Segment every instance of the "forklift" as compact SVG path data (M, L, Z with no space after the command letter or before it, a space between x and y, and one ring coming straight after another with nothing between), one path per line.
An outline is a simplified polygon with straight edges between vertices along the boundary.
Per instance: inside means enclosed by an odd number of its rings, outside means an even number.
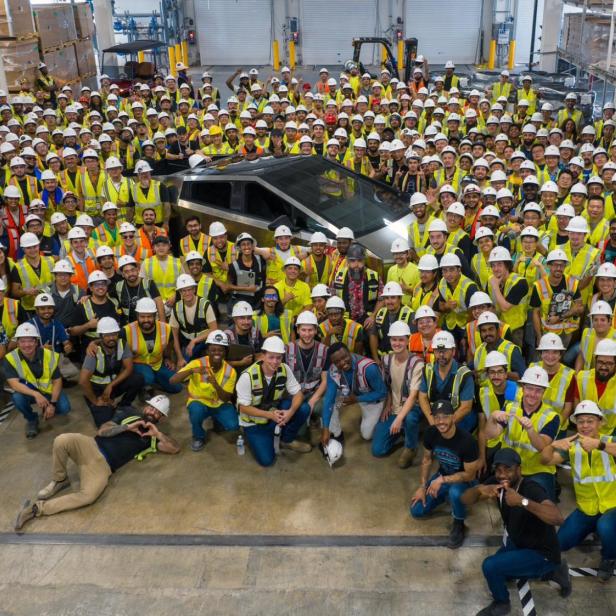
M362 45L376 45L385 47L387 58L380 64L391 73L391 76L407 83L411 78L417 55L418 42L418 38L408 38L404 40L404 76L400 74L397 61L392 49L390 40L383 37L359 37L352 40L353 50L353 59L345 64L352 63L359 67L361 75L367 72L364 65L360 60L360 56ZM372 77L379 77L374 75Z

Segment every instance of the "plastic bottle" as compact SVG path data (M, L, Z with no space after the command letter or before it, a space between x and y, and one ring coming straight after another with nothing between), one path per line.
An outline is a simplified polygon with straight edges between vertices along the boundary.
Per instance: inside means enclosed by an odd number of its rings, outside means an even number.
M236 444L237 454L241 456L245 454L245 448L243 436L240 434L237 439Z

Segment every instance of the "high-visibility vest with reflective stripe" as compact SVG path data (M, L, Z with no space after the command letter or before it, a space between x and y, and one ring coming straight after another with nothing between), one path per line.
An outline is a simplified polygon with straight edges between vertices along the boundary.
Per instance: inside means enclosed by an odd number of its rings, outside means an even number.
M479 385L481 386L486 385L488 381L487 372L485 368L485 364L488 352L487 348L485 343L481 343L477 348L474 354L474 359L473 363L475 371L479 374ZM495 350L505 355L508 363L507 369L510 373L513 352L518 348L515 344L506 340L501 340L498 346Z
M136 247L135 252L130 255L134 257L138 265L148 257L148 253L147 249L139 244L137 244ZM128 254L126 248L124 244L120 244L114 248L114 252L116 259L117 259Z
M276 247L270 247L269 250L274 257L273 259L268 259L266 265L266 276L268 284L275 283L284 280L284 262L279 253ZM301 260L301 251L295 246L291 244L289 256L293 256Z
M537 253L531 258L526 257L523 253L518 253L514 266L514 272L519 275L526 278L531 291L534 284L541 276L540 270L536 266L531 264L532 259L537 258L542 260L541 254Z
M174 304L172 311L179 325L182 336L192 341L198 335L207 329L207 322L206 318L208 309L210 305L209 301L201 297L197 297L197 304L194 316L194 323L189 325L186 313L185 301L180 300Z
M321 382L321 376L326 364L327 356L327 347L323 344L319 342L315 342L309 365L306 369L305 365L301 357L301 351L297 342L289 342L287 345L286 358L286 363L293 373L301 387L304 395L313 393L319 386Z
M481 287L485 291L488 287L489 278L493 275L491 269L483 253L478 252L477 254L473 255L471 262L471 267L478 279Z
M450 401L455 411L460 406L460 391L464 378L472 372L465 365L460 365L454 377L451 388ZM429 397L430 395L434 377L434 364L428 362L424 367L426 382Z
M303 261L303 273L307 278L307 282L311 288L320 283L328 285L332 270L332 265L330 257L326 255L324 257L324 261L325 261L322 273L319 275L317 266L313 256L310 253Z
M59 175L59 181L64 193L69 192L73 192L76 196L80 196L79 183L79 175L81 168L77 166L74 182L71 178L68 170L62 170Z
M101 224L97 226L95 230L96 236L100 243L108 246L112 248L118 246L123 242L119 233L119 227L115 226L115 239L105 223L101 223Z
M523 88L517 89L517 95L518 101L524 99L528 101L529 105L527 115L530 116L536 111L537 103L537 95L536 91L531 87L528 92Z
M20 276L22 289L39 289L53 282L54 278L52 271L54 264L53 257L40 256L40 274L37 274L25 257L19 260L15 264ZM34 296L28 295L24 295L21 299L22 306L25 310L32 311L34 308Z
M548 277L542 277L534 284L541 301L541 320L543 332L564 333L571 333L577 329L579 322L579 317L571 317L566 321L551 324L547 322L553 293ZM574 294L577 289L578 285L578 280L573 277L565 276L567 290Z
M67 255L67 259L71 262L74 272L71 278L71 283L76 284L81 289L85 291L88 287L88 278L90 273L96 269L96 264L93 258L88 254L85 260L85 269L82 263L76 260L72 252Z
M340 336L333 334L333 327L328 318L319 325L319 327L321 338L331 334L330 343L338 342L342 343L353 353L362 330L362 326L356 322L350 319L344 319L344 329L342 335Z
M501 319L509 324L512 330L518 329L524 326L527 316L528 296L520 300L519 304L512 305L512 307L503 312L498 306L493 288L490 284L488 291L496 310L497 314ZM505 298L514 286L524 279L516 273L510 273L505 282L502 294Z
M118 222L124 222L128 220L128 213L129 209L126 204L130 202L131 184L130 178L122 177L118 188L108 175L106 173L102 189L105 201L110 201L114 203L118 206Z
M148 189L147 197L143 192L143 188L139 182L133 182L131 189L135 206L135 220L136 224L143 224L143 211L149 208L154 209L156 216L155 223L159 224L163 222L164 218L164 210L160 193L160 183L156 180L151 180Z
M285 309L279 317L280 323L281 338L285 344L289 343L291 335L292 319L290 311ZM269 331L269 324L268 315L262 311L260 314L253 316L253 323L258 332L265 338L265 337Z
M555 466L541 463L541 453L531 443L528 433L514 416L520 417L524 416L521 401L507 403L504 410L510 414L508 422L503 434L503 444L516 450L522 459L522 475L530 475L543 472L552 474L556 472ZM559 415L549 406L542 402L541 407L529 417L535 432L540 433L542 428Z
M503 84L499 81L492 86L492 98L491 102L496 103L498 98L502 96L506 97L507 99L510 97L512 89L512 83L508 81Z
M84 301L83 307L87 322L98 317L97 316L94 310L92 302L90 298L89 298ZM97 339L99 336L95 330L87 330L84 335L90 338ZM117 310L117 301L112 298L108 298L109 300L114 306Z
M438 297L438 286L425 291L421 281L414 287L411 302L411 308L414 314L420 306L426 305L432 307Z
M213 287L214 281L212 277L208 275L203 274L198 282L197 289L197 295L205 299L209 298L212 287Z
M18 325L18 318L17 318L19 306L19 300L5 297L3 303L3 309L1 322L5 333L9 340L12 338Z
M468 312L468 308L466 304L466 298L469 287L474 284L470 279L463 275L461 275L456 286L452 291L444 278L439 283L439 291L445 301L455 300L458 306L452 311L444 314L444 321L448 329L452 330L456 327L464 328L467 322Z
M583 369L588 370L594 367L594 352L597 342L597 335L594 327L585 328L582 334L580 345L580 351L582 354L584 362ZM616 340L616 330L611 326L609 330L601 339Z
M225 282L228 280L228 270L223 269L217 262L225 263L230 265L236 257L236 246L231 242L227 242L226 252L223 259L220 252L216 247L213 242L210 242L207 251L208 260L212 270L212 277Z
M365 268L365 286L368 290L363 295L364 304L366 311L371 311L378 299L379 285L379 278L377 273L369 268ZM348 289L346 284L347 280L348 269L346 265L338 269L333 282L333 289L335 294L342 299L348 306L348 298L346 297Z
M616 459L605 451L593 450L587 453L578 442L574 442L569 449L569 458L577 506L585 515L592 516L604 513L611 509L616 508Z
M36 178L34 176L26 175L26 185L27 195L29 199L29 203L35 199L40 198L40 195ZM13 176L9 179L8 184L16 187L19 191L22 197L21 201L25 203L25 196L23 192L22 188L19 182L15 176Z
M565 275L572 277L579 281L590 271L592 267L599 264L600 250L586 243L579 252L573 257L569 241L562 248L569 258L569 262L565 270ZM589 284L584 289L580 291L583 303L587 302L592 292L593 285Z
M266 381L263 374L262 367L262 362L256 362L249 367L246 371L249 375L251 386L251 406L259 409L264 399ZM281 399L286 391L287 373L287 367L283 362L273 376L268 388L271 393L267 401L267 406ZM267 424L269 420L263 417L253 417L240 412L240 418L243 423Z
M557 122L558 126L563 126L564 122L569 119L572 119L579 128L582 118L582 113L579 109L575 109L572 111L566 108L563 108L558 111L557 118Z
M93 217L97 217L101 215L101 209L104 197L103 190L104 179L104 174L99 173L95 187L86 169L83 169L79 176L80 188L84 206L84 212Z
M588 243L594 247L598 247L600 243L604 241L608 238L609 234L609 230L610 224L607 218L603 218L591 231L588 238Z
M96 363L95 370L90 379L91 382L100 385L108 385L112 380L116 378L119 373L114 372L107 374L107 366L106 359L108 355L104 353L100 346L97 346L96 357ZM117 362L121 362L124 351L124 341L119 338L116 349L114 354Z
M423 234L420 230L417 221L410 223L407 228L408 232L409 246L413 248L418 257L420 257L426 254L426 249L429 239L429 235L428 230L431 222L435 219L435 215L430 215L424 225Z
M157 449L157 438L152 436L150 440L150 446L140 452L133 457L137 460L142 461L147 454L156 453ZM143 419L143 416L129 416L122 420L120 425L127 425Z
M580 371L576 373L576 378L580 400L591 400L597 403L604 415L605 420L601 423L600 430L601 433L611 435L616 428L616 376L612 376L607 385L601 397L599 398L595 380L595 369Z
M6 355L6 359L11 366L16 370L19 380L26 384L33 385L37 391L46 394L51 394L53 387L53 374L59 363L60 358L59 354L47 348L43 348L43 372L40 378L37 379L32 372L28 363L25 359L21 359L18 348Z
M153 256L147 258L144 262L144 270L147 278L155 282L160 292L163 302L174 296L176 291L176 281L182 270L182 265L180 259L175 257L169 256L166 257L166 267L164 271L157 256Z
M566 394L575 375L575 371L560 363L557 373L550 379L550 385L546 390L543 396L543 402L555 410L561 418L561 429L566 429L568 422L562 415L566 400ZM529 367L539 366L545 369L542 361L530 363Z
M477 326L477 320L473 320L466 325L467 340L471 354L474 356L477 349L482 343L478 327ZM510 329L509 324L501 322L499 329L499 337L504 339L507 333Z
M180 247L181 255L184 256L190 252L194 250L203 255L205 254L205 250L209 243L209 239L207 235L203 233L200 233L196 248L194 244L193 238L189 235L184 236L180 241Z
M366 376L367 370L370 366L377 365L375 361L370 358L362 356L356 354L352 354L353 364L353 369L352 369L354 381L350 386L350 392L356 394L361 394L370 392L371 388ZM342 374L336 366L332 364L329 370L330 375L336 384L340 387L342 386Z
M482 409L487 421L492 413L501 409L498 399L493 389L492 383L489 380L488 383L481 387L479 391L479 398ZM499 436L489 439L487 439L486 446L491 448L499 445L502 441L502 432Z
M171 329L169 324L156 321L155 329L156 333L153 349L149 353L145 339L137 321L134 321L124 327L127 342L133 353L134 359L134 363L144 364L149 366L154 370L159 370L162 364L164 351L170 339L171 333Z
M207 371L203 373L191 374L188 383L188 394L187 405L193 401L202 402L206 401L208 407L213 408L217 408L223 404L223 401L218 398L215 403L211 397L213 387L210 383ZM222 389L236 374L235 369L223 359L222 370L222 376L220 381L216 380ZM205 356L198 359L202 368L211 368L209 357Z

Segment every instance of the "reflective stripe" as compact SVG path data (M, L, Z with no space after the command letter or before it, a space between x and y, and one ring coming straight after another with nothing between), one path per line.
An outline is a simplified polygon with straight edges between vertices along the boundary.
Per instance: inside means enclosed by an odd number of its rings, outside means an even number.
M147 278L155 282L161 294L162 300L167 300L175 294L176 290L176 281L182 270L182 265L180 259L169 255L165 260L167 266L164 271L157 256L153 256L147 258L144 262L144 268Z
M53 374L57 367L59 362L60 355L49 349L43 348L43 372L40 378L36 378L31 370L27 361L20 358L18 348L6 355L6 359L11 366L15 369L20 380L27 384L34 385L37 391L47 394L51 394L53 387Z
M95 370L90 379L91 382L101 385L107 385L114 379L115 379L118 373L113 373L109 375L105 375L106 364L105 360L107 356L98 345L96 356L96 365ZM122 339L118 339L115 356L117 361L120 362L124 353L124 343Z

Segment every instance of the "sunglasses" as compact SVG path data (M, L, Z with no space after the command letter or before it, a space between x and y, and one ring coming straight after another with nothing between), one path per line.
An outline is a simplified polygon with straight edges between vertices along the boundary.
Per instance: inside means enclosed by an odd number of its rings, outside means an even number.
M130 239L135 237L135 234L133 233L127 233L129 234L124 233L126 234L121 234L123 238L127 238Z
M264 299L271 300L278 300L278 295L276 294L264 294Z

